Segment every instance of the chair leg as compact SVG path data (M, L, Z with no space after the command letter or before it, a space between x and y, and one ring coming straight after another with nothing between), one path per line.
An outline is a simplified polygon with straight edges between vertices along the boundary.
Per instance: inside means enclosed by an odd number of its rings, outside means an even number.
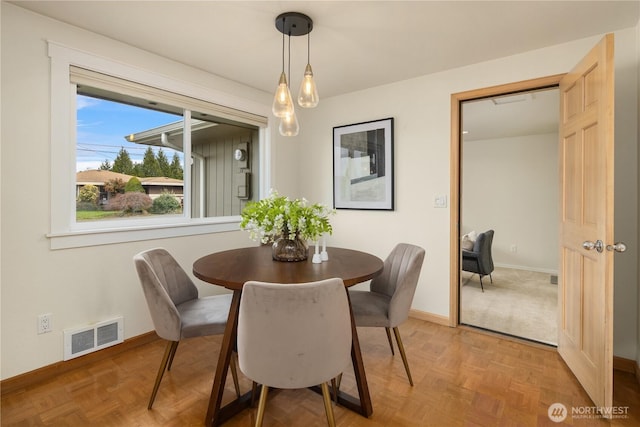
M394 349L390 332L390 328L389 327L385 327L385 331L388 339L389 344L391 349L392 355L395 355Z
M493 283L492 276L491 272L490 275L489 273L491 283Z
M263 384L260 396L257 414L256 419L255 427L261 427L263 422L264 414L266 403L267 396L269 387Z
M231 356L230 363L230 367L234 385L237 397L241 397L240 390L237 370L237 363L236 361L237 353L233 352Z
M331 403L331 398L328 386L326 382L323 382L321 385L322 390L325 409L327 420L329 427L335 427L335 422L334 415Z
M160 385L161 381L169 360L173 358L178 345L178 341L169 341L167 344L156 378L155 382L150 399L148 405L148 410L151 410Z
M477 272L483 271L481 268L480 261L479 259L476 259L477 267ZM483 293L484 291L482 280L483 275L480 273L478 273L479 279L480 279L481 289Z
M172 351L169 357L167 368L167 369L165 370L170 371L178 346L179 342L175 342L175 346L174 346Z
M414 386L413 382L405 351L403 346L398 327L394 327L393 329L398 347L400 352L407 375L411 386Z

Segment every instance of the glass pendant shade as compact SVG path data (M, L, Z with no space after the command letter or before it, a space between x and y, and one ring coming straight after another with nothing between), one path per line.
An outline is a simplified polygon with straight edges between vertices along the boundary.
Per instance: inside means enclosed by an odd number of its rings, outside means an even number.
M319 102L319 98L317 88L315 82L313 78L313 72L310 64L307 64L302 82L300 88L298 96L298 103L301 107L306 108L312 108L317 106Z
M278 86L276 90L272 107L272 111L275 116L282 118L288 115L294 114L294 107L290 91L287 82L286 75L283 70L281 74Z
M284 136L296 136L299 131L299 126L297 118L294 112L293 114L288 114L281 118L279 129L280 134Z
M291 75L291 37L307 35L307 64L297 101L302 108L312 108L317 106L319 99L317 89L313 77L313 73L310 63L309 55L310 39L309 34L313 28L313 22L309 16L298 12L285 12L276 17L275 26L282 35L282 71L274 98L272 109L273 114L280 119L279 131L282 136L297 136L299 131L299 124L295 112L293 101L287 80L287 74ZM285 73L285 36L288 36L288 73Z

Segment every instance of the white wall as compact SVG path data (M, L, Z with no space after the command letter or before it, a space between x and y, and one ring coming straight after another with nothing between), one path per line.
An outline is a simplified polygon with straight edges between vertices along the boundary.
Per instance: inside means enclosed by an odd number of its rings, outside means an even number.
M152 71L161 70L163 75L190 82L265 105L268 111L271 96L87 32L40 16L3 2L1 27L2 71L2 118L1 209L2 257L1 286L2 300L1 313L2 363L0 378L4 379L60 361L63 355L63 329L79 326L120 315L124 316L125 340L154 329L133 267L132 256L139 251L162 245L173 253L188 273L194 260L210 252L253 244L246 233L241 231L141 242L52 251L45 234L49 232L50 220L49 67L46 40L50 40ZM53 333L36 335L36 317L43 313L53 313ZM203 294L223 292L221 288L197 282Z
M110 58L242 97L269 106L271 96L61 23L34 15L10 4L2 3L1 41L2 57L2 152L0 172L1 294L2 380L62 360L62 330L120 314L125 317L125 339L153 330L131 260L134 253L155 246L163 246L176 254L179 262L188 269L194 260L205 253L252 244L243 231L65 250L51 251L45 234L49 231L50 206L49 181L49 67L45 41L49 39ZM283 138L271 134L272 186L282 193L328 203L332 201L332 126L395 116L396 211L340 211L334 219L335 231L330 243L366 250L385 258L397 241L410 241L426 248L427 254L414 305L417 310L448 316L449 299L449 209L433 209L433 196L449 193L449 153L450 93L565 72L600 38L596 37L324 100L317 109L301 112L299 137ZM616 75L618 88L616 109L625 113L616 116L617 160L621 155L619 173L631 182L617 194L616 211L626 212L619 229L636 232L626 240L630 247L629 258L637 260L637 200L638 192L637 163L637 38L635 30L617 32L616 61L634 72L631 84L628 75ZM637 340L637 267L621 262L616 266L616 355L635 359ZM53 313L54 333L36 335L36 316L42 313ZM213 286L199 285L203 292L214 293Z
M637 276L638 302L636 309L638 326L637 329L638 332L637 339L638 346L636 359L638 367L640 367L640 313L640 288L640 269ZM640 19L636 27L636 57L640 59ZM640 212L640 174L638 177L638 203L637 208ZM640 64L637 68L638 88L640 91ZM637 125L637 140L640 145L640 122ZM640 251L637 251L636 256L636 265L640 265ZM636 112L640 113L640 96L638 96L637 108ZM637 162L640 167L640 150L638 150ZM638 240L636 241L640 242L640 229L638 229Z
M633 360L640 349L639 342L633 338L637 336L638 320L638 307L630 302L638 300L638 290L639 276L638 261L639 253L638 228L640 221L638 213L638 127L640 113L638 109L639 86L637 78L640 60L638 53L637 27L624 31L616 32L615 51L615 151L615 241L623 241L630 247L626 253L615 255L614 282L614 355Z
M461 234L474 230L479 233L491 229L495 230L492 251L494 263L499 266L552 273L558 273L558 211L559 195L558 150L558 133L464 142L462 153ZM516 252L511 251L512 244L516 246Z
M396 208L393 212L340 210L335 218L331 243L370 251L382 257L386 256L397 242L404 241L422 245L426 250L426 258L412 308L447 317L449 313L449 243L450 209L433 208L434 195L448 195L450 186L450 97L453 93L568 72L602 37L591 37L586 39L447 71L323 100L316 109L301 112L301 132L295 139L299 145L299 192L310 199L330 203L332 199L332 127L341 125L391 117L395 117L395 152ZM638 63L636 29L616 32L616 117L615 121L616 153L616 223L616 229L629 245L629 253L616 259L614 354L635 360L637 343L637 269L634 263L638 256L637 156L637 135L638 107L637 73Z
M2 244L0 244L0 331L1 333L2 322L1 311L2 303L2 271L3 257ZM0 242L2 242L2 231L4 227L2 220L2 190L3 178L0 170ZM2 117L1 104L0 106L0 165L2 165L2 138L1 134L2 126ZM2 356L2 350L3 346L0 338L0 379L2 378L1 374ZM0 26L2 21L3 7L3 2L0 2ZM3 100L2 91L2 84L0 84L0 100ZM0 67L0 83L2 80L2 68ZM0 58L1 58L1 42L0 44ZM0 59L0 65L2 64L2 59Z

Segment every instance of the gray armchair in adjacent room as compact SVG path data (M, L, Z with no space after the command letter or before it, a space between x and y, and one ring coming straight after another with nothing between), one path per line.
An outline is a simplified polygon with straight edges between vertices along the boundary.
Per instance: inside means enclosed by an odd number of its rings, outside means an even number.
M478 274L480 279L481 289L484 293L483 283L482 280L483 276L489 275L492 284L492 273L494 269L494 265L492 257L492 243L494 235L494 230L490 230L478 234L473 246L471 250L462 249L462 270L465 271Z

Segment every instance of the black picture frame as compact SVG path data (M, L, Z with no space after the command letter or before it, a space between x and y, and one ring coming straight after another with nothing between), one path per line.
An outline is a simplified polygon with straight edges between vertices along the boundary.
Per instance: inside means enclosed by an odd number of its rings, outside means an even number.
M333 135L334 209L394 210L394 118L389 118L334 127Z

